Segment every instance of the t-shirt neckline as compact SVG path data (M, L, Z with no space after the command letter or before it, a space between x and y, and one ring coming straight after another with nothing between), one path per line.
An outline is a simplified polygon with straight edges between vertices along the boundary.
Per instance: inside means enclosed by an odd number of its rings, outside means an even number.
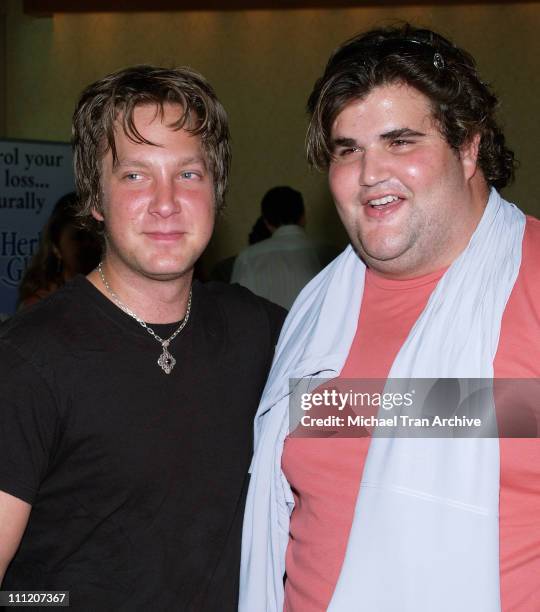
M136 320L121 309L111 300L101 292L83 275L79 274L70 282L80 287L84 292L96 305L99 309L121 326L127 331L138 334L143 333L151 336L146 329ZM147 325L153 329L161 338L166 338L172 334L180 324L180 320L176 322L164 324L147 322ZM198 291L196 280L193 284L192 310L189 321L183 331L187 330L194 315L193 308Z
M369 268L366 269L366 285L371 285L384 290L393 291L400 291L412 289L431 284L436 284L442 277L447 270L449 265L433 272L413 278L401 279L388 278L383 276Z

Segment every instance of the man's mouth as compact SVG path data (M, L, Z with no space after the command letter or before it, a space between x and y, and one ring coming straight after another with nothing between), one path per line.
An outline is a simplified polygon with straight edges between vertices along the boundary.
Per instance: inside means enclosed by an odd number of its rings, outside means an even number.
M155 231L157 232L146 232L146 236L153 240L162 241L166 242L179 240L184 233L180 231L176 232L161 232Z
M380 209L399 201L402 199L395 195L386 195L386 196L374 199L368 200L367 204L373 208Z
M393 218L393 213L398 211L405 202L406 199L396 194L389 193L391 194L380 195L379 197L364 200L364 210L367 217L376 220L388 219Z

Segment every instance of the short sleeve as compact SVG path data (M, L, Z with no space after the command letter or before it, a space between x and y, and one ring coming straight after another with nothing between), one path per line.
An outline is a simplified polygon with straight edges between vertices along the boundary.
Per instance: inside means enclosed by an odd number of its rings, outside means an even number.
M57 409L51 390L38 371L17 350L10 342L3 339L0 342L0 489L32 505L47 470L58 425Z

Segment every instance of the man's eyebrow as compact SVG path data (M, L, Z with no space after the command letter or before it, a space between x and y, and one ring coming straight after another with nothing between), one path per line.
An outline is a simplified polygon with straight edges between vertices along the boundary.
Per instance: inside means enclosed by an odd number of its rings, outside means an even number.
M126 158L128 159L118 159L114 165L114 169L119 168L123 168L127 167L134 168L145 168L151 165L143 160L132 159ZM206 168L206 161L203 155L197 155L195 156L191 156L179 159L177 166L182 167L192 164L203 164Z
M117 166L118 168L127 167L144 167L148 164L146 164L142 161L133 159L117 159L115 164L114 165L115 169Z
M400 128L381 134L380 138L385 141L397 139L405 137L421 137L427 134L408 128Z
M426 134L409 128L398 128L384 133L380 135L380 139L386 141L407 137L421 137L426 136ZM354 147L358 146L356 139L349 137L337 137L332 140L331 144L333 148L338 147Z
M357 145L357 141L353 138L341 137L340 137L333 139L331 143L333 147L339 147L337 146L346 147L356 147Z
M195 164L199 163L205 166L206 166L206 161L203 155L198 155L196 156L192 156L184 158L179 161L179 166L183 166L195 163Z

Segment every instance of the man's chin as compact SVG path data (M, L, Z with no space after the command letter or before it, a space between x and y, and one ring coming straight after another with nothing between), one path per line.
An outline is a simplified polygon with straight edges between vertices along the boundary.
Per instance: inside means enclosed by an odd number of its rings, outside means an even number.
M390 265L394 262L399 261L408 250L408 246L401 243L389 241L374 244L361 241L357 241L356 246L356 250L367 265L372 264L376 266L379 262L382 265L388 264Z
M185 279L193 275L194 265L184 267L175 267L165 266L161 268L159 267L154 267L141 271L145 276L150 279L164 282Z
M372 249L368 250L361 245L357 245L356 250L358 254L367 267L384 276L398 278L406 276L411 273L411 264L414 269L414 261L412 261L411 254L408 247L402 245L398 248L395 244L393 248L386 248Z

